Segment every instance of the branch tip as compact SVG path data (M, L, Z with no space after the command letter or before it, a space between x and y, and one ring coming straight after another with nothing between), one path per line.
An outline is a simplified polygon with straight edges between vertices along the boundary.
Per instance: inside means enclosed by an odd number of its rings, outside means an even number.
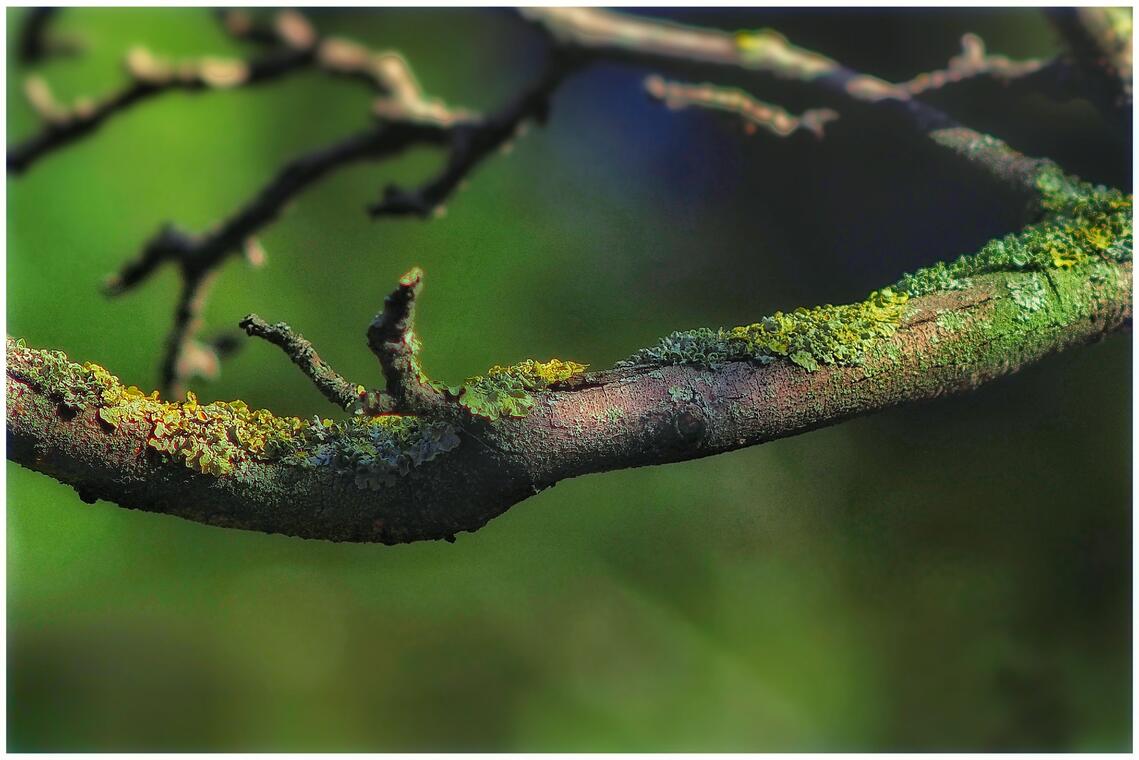
M367 340L369 347L379 360L386 382L387 392L392 400L395 411L429 415L440 411L446 400L441 392L434 388L422 370L418 359L419 343L413 331L415 303L422 286L423 271L415 266L401 277L396 288L385 298L383 310L377 314L368 327Z

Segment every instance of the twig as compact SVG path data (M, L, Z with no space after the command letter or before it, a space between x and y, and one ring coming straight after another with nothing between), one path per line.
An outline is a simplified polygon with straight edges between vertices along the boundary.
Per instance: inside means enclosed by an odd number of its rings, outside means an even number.
M448 108L443 102L426 97L405 60L399 54L388 51L375 52L342 38L321 38L300 14L287 11L278 14L272 33L278 44L268 53L249 60L202 57L174 63L157 57L144 48L136 48L129 53L125 63L132 82L116 93L98 100L82 99L73 107L62 107L52 101L52 109L43 108L47 85L37 80L30 89L40 97L29 99L45 123L39 133L7 149L8 173L20 174L48 155L92 133L113 116L160 95L175 92L199 93L210 90L252 86L276 80L313 66L333 76L360 81L378 94L377 109L396 119L412 119L447 125L470 114Z
M441 392L431 386L422 370L418 358L419 342L414 333L415 302L422 285L422 270L415 268L402 276L396 289L385 298L383 309L374 318L367 329L367 340L369 347L379 360L386 382L387 394L391 401L390 411L427 415L438 414L444 407L445 399Z
M1037 189L1031 182L1045 162L1024 157L1000 141L964 127L942 111L913 97L906 88L849 68L817 52L793 45L782 35L770 29L732 34L721 30L698 28L594 8L543 7L522 10L523 16L540 25L560 45L582 56L620 60L664 68L688 67L695 62L792 80L844 103L891 115L911 130L931 137L935 144L947 147L971 164L1022 193L1037 197Z
M802 129L810 132L817 138L822 138L824 125L828 122L838 118L838 113L831 109L810 109L797 116L776 105L770 104L753 97L740 89L719 87L709 83L697 85L669 81L657 76L650 76L645 83L646 91L653 97L674 110L689 107L700 107L724 111L735 114L745 121L745 129L750 133L762 129L777 136L786 137Z
M298 333L294 333L288 324L281 322L271 325L255 314L249 314L238 325L250 336L262 338L281 348L294 364L298 366L327 399L343 409L351 409L360 399L360 391L358 386L346 380L332 369L317 353L310 342Z
M573 56L552 54L538 79L504 107L480 119L470 119L455 124L452 130L447 163L439 175L415 189L406 189L391 184L385 189L382 200L368 207L372 217L412 215L426 217L441 213L445 201L485 158L519 135L527 119L542 123L548 118L549 100L556 87L582 62Z
M18 51L19 59L24 65L38 63L50 57L72 55L80 51L82 47L80 41L53 33L51 27L58 15L59 7L34 7L26 10L19 35Z
M188 306L198 301L205 276L228 257L242 251L246 243L256 232L275 218L290 200L336 168L364 159L377 160L396 154L413 144L438 144L446 139L447 131L429 123L410 124L379 124L371 129L302 156L290 162L248 202L211 232L194 237L167 224L144 248L140 255L126 264L106 280L105 289L109 296L119 295L138 285L163 264L174 263L179 266L184 285L171 334L167 342L161 364L160 382L163 388L174 388L182 384L176 370L183 348L195 335L196 323Z
M1004 56L987 53L984 41L976 34L968 33L961 38L962 53L949 59L947 68L919 74L909 80L897 85L913 96L943 88L947 85L981 77L987 77L1006 84L1035 74L1052 62L1039 59L1016 61Z

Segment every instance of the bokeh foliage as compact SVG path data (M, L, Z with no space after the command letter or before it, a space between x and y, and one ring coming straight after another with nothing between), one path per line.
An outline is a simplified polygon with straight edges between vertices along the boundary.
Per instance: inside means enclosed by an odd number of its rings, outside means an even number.
M1130 337L1061 355L976 392L701 461L565 481L453 545L339 545L218 529L81 501L61 484L8 463L8 728L10 750L659 750L1130 749L1131 709ZM854 301L910 269L971 250L1014 227L1015 216L923 143L863 124L836 122L826 140L755 138L712 114L666 111L641 93L642 70L601 64L570 80L555 98L552 121L484 165L442 219L369 222L361 209L388 181L417 182L438 167L439 153L420 149L391 164L355 166L318 185L262 236L270 263L256 272L237 259L226 265L205 314L212 329L230 328L248 311L293 323L352 381L379 383L379 372L362 339L366 323L401 273L416 264L428 273L418 320L427 371L449 382L527 357L559 356L603 367L677 328L750 322L779 308ZM130 383L150 384L178 285L171 271L115 302L100 297L97 283L168 219L198 231L220 219L292 155L356 130L367 120L367 98L353 85L307 74L255 90L165 97L115 119L95 135L8 182L8 333L106 365ZM1035 11L672 11L678 18L735 29L769 25L858 69L897 79L942 65L967 30L1010 56L1052 55L1059 43ZM318 11L319 28L405 52L429 91L471 108L492 109L535 74L543 46L535 32L503 10ZM1129 187L1130 147L1106 135L1092 108L978 86L936 97L964 121L1096 181ZM120 83L119 55L134 42L171 55L238 52L205 10L78 9L62 12L57 28L84 37L87 53L38 67L62 98L102 92ZM256 341L227 363L219 382L196 388L203 398L238 398L288 414L336 413L274 347ZM33 130L11 44L23 10L8 10L8 143ZM778 84L759 92L794 109L814 105L807 93Z

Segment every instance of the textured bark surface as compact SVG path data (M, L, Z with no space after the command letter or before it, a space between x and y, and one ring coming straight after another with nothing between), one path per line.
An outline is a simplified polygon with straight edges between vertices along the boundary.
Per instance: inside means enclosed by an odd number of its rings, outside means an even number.
M861 367L824 366L812 372L783 359L766 365L734 360L714 368L689 365L631 368L584 375L563 388L535 393L536 406L525 418L467 422L460 432L461 445L379 490L366 490L328 468L252 462L239 476L202 474L147 447L147 431L113 430L100 421L96 405L71 413L58 402L63 391L27 380L21 366L36 350L9 348L7 379L9 459L74 486L84 500L106 499L127 507L166 513L214 525L341 541L401 542L452 537L457 532L475 530L510 507L560 480L593 472L695 459L800 433L892 406L967 391L1059 350L1092 342L1131 324L1131 263L1111 264L1110 276L1088 278L1079 272L1057 271L1049 275L1055 287L1045 306L1027 315L1011 295L1010 282L1037 274L995 273L975 278L970 288L936 293L909 301L898 331L872 345Z

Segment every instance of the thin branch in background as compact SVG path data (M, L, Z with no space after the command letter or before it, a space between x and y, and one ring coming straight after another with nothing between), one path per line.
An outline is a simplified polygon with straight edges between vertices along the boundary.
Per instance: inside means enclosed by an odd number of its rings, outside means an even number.
M10 174L21 174L48 155L92 133L110 118L143 102L164 94L177 91L192 92L250 86L274 80L306 67L314 60L312 51L294 50L279 52L250 61L211 57L175 62L159 58L144 48L138 46L128 54L125 64L132 81L119 91L101 99L81 98L71 107L59 105L50 99L51 108L45 108L47 83L32 83L26 88L30 104L45 121L39 133L9 148L7 152L7 169Z
M911 79L897 85L913 96L942 88L947 85L981 77L988 77L1005 84L1037 73L1051 62L1041 59L1029 59L1017 61L1002 55L988 54L984 42L977 34L967 33L961 39L962 52L949 60L947 68L919 74Z
M824 125L838 118L839 114L831 109L810 109L797 116L776 105L764 102L737 88L726 88L707 83L697 85L670 81L658 76L652 76L645 80L645 87L649 95L675 110L691 107L697 107L723 111L736 115L744 121L744 128L750 135L761 129L779 137L787 137L800 130L810 131L816 138L822 138Z
M211 232L195 237L168 225L106 284L110 295L128 291L164 263L176 262L182 270L184 289L162 363L162 386L179 388L186 379L178 369L196 364L186 358L194 353L198 321L194 304L200 305L207 274L232 253L248 248L253 235L274 219L287 202L331 170L358 160L382 158L415 143L449 147L448 160L441 173L423 185L409 190L389 185L382 200L368 208L372 216L439 214L443 204L482 161L517 136L528 120L544 121L551 95L567 75L589 60L608 58L665 66L705 62L792 79L841 100L899 114L905 123L997 178L1035 194L1028 178L1035 177L1042 162L1023 157L999 141L964 128L942 112L913 98L906 88L847 68L820 54L793 45L775 31L731 34L594 9L547 8L523 10L524 15L540 24L554 42L548 63L539 79L504 108L481 118L426 97L402 55L389 51L374 51L345 39L320 37L303 15L288 11L277 14L268 28L238 10L219 15L228 32L238 38L272 46L273 53L254 62L206 59L176 65L137 50L130 59L134 85L100 105L58 106L45 83L29 85L29 95L47 124L44 133L9 153L9 171L25 168L35 159L92 131L101 121L139 101L173 89L244 86L312 65L327 73L362 81L382 96L372 105L381 125L292 161L256 196ZM682 93L693 103L738 111L753 123L777 134L800 127L818 133L834 112L816 108L797 118L746 96L725 97L722 91L671 85L675 103ZM968 43L956 70L1000 67L975 44Z
M480 119L472 119L456 123L452 130L447 163L438 175L423 185L408 190L391 184L385 189L382 200L369 206L368 210L372 217L413 215L427 217L440 214L446 201L482 161L520 135L526 123L531 120L544 124L548 116L550 98L561 82L582 63L578 58L554 52L549 57L542 73L534 82L503 108ZM383 116L386 109L377 108L377 114Z
M61 7L35 7L27 9L21 25L18 40L18 57L21 63L27 65L39 63L51 57L76 55L84 48L79 39L59 33L53 27Z
M271 325L255 314L249 314L238 324L249 336L261 338L281 348L295 365L299 367L325 397L334 404L343 409L351 409L360 399L359 386L348 381L332 369L317 353L311 343L298 333L293 332L288 324L281 322Z
M843 115L852 119L861 112L896 118L898 127L928 137L934 145L950 150L956 157L1020 195L1036 201L1040 196L1034 180L1043 166L1052 162L1025 157L998 139L967 128L941 110L912 96L904 87L852 69L814 51L791 44L783 35L771 29L736 33L695 27L595 8L542 7L522 10L524 16L542 27L556 43L586 58L612 59L664 69L684 69L695 63L722 66L734 71L750 72L801 83L804 88L843 104Z
M164 389L180 390L184 380L177 371L180 356L197 332L197 320L191 319L185 305L198 301L200 282L229 256L245 252L255 233L275 219L290 200L335 169L362 160L377 160L394 155L415 144L440 144L446 139L447 131L429 123L399 124L380 123L371 129L302 156L288 163L251 200L209 233L195 237L167 224L145 247L139 256L129 261L105 282L107 295L118 296L137 286L165 263L178 264L184 284L183 295L176 310L174 325L161 362L160 383Z
M287 10L278 14L271 33L278 43L267 53L248 59L208 57L175 61L160 57L143 47L136 47L126 56L125 67L132 82L117 92L101 98L81 98L72 107L57 104L43 80L34 81L26 88L30 104L44 122L39 133L7 149L8 173L21 174L47 155L89 135L115 115L161 95L179 91L192 93L260 85L314 67L330 75L358 81L380 96L375 107L385 115L448 124L472 114L450 109L442 101L426 97L404 57L392 51L375 52L343 38L321 38L301 14Z

